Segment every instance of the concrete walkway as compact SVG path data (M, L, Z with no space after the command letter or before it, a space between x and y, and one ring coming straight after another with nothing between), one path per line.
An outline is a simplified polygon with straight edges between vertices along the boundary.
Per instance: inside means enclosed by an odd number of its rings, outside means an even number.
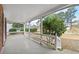
M15 34L17 35L12 35L8 36L7 40L4 47L3 52L5 54L42 54L55 53L79 53L77 52L68 50L58 51L54 50L44 47L41 45L36 43L30 39L26 39L28 38L21 34Z

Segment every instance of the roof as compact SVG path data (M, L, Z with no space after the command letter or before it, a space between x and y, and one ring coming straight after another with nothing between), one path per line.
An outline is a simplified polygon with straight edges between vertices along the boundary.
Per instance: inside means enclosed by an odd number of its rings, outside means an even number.
M65 4L4 4L3 6L4 10L4 14L7 19L7 21L12 23L13 22L22 23L36 19L47 15L56 11L59 10L59 9L64 7L68 5Z

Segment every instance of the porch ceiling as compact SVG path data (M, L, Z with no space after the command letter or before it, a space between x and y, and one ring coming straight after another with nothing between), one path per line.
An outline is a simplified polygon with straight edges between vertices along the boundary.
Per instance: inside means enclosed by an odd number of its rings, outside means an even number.
M68 6L64 4L65 5L61 4L63 5L59 4L4 4L3 6L4 10L4 14L7 19L7 21L13 23L11 22L16 22L23 23L27 21L35 19L46 15L50 13L52 12L50 11L55 11L63 7Z

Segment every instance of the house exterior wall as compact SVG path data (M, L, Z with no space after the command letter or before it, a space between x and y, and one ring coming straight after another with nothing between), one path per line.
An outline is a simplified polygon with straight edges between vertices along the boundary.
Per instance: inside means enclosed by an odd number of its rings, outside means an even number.
M3 46L3 44L4 34L3 36L4 30L4 17L3 8L1 4L0 5L0 50Z

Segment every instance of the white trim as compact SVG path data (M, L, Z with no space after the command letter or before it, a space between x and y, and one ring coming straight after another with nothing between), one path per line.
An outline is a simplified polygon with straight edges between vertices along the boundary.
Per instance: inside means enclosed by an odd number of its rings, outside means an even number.
M4 17L3 22L3 44L4 46L6 40L5 36L6 38L5 33L6 33L5 30L6 30L5 27L6 26L5 22L6 22Z
M30 23L29 21L29 25L28 29L29 27L28 33L28 37L30 40Z
M25 23L24 25L24 36L25 34Z

